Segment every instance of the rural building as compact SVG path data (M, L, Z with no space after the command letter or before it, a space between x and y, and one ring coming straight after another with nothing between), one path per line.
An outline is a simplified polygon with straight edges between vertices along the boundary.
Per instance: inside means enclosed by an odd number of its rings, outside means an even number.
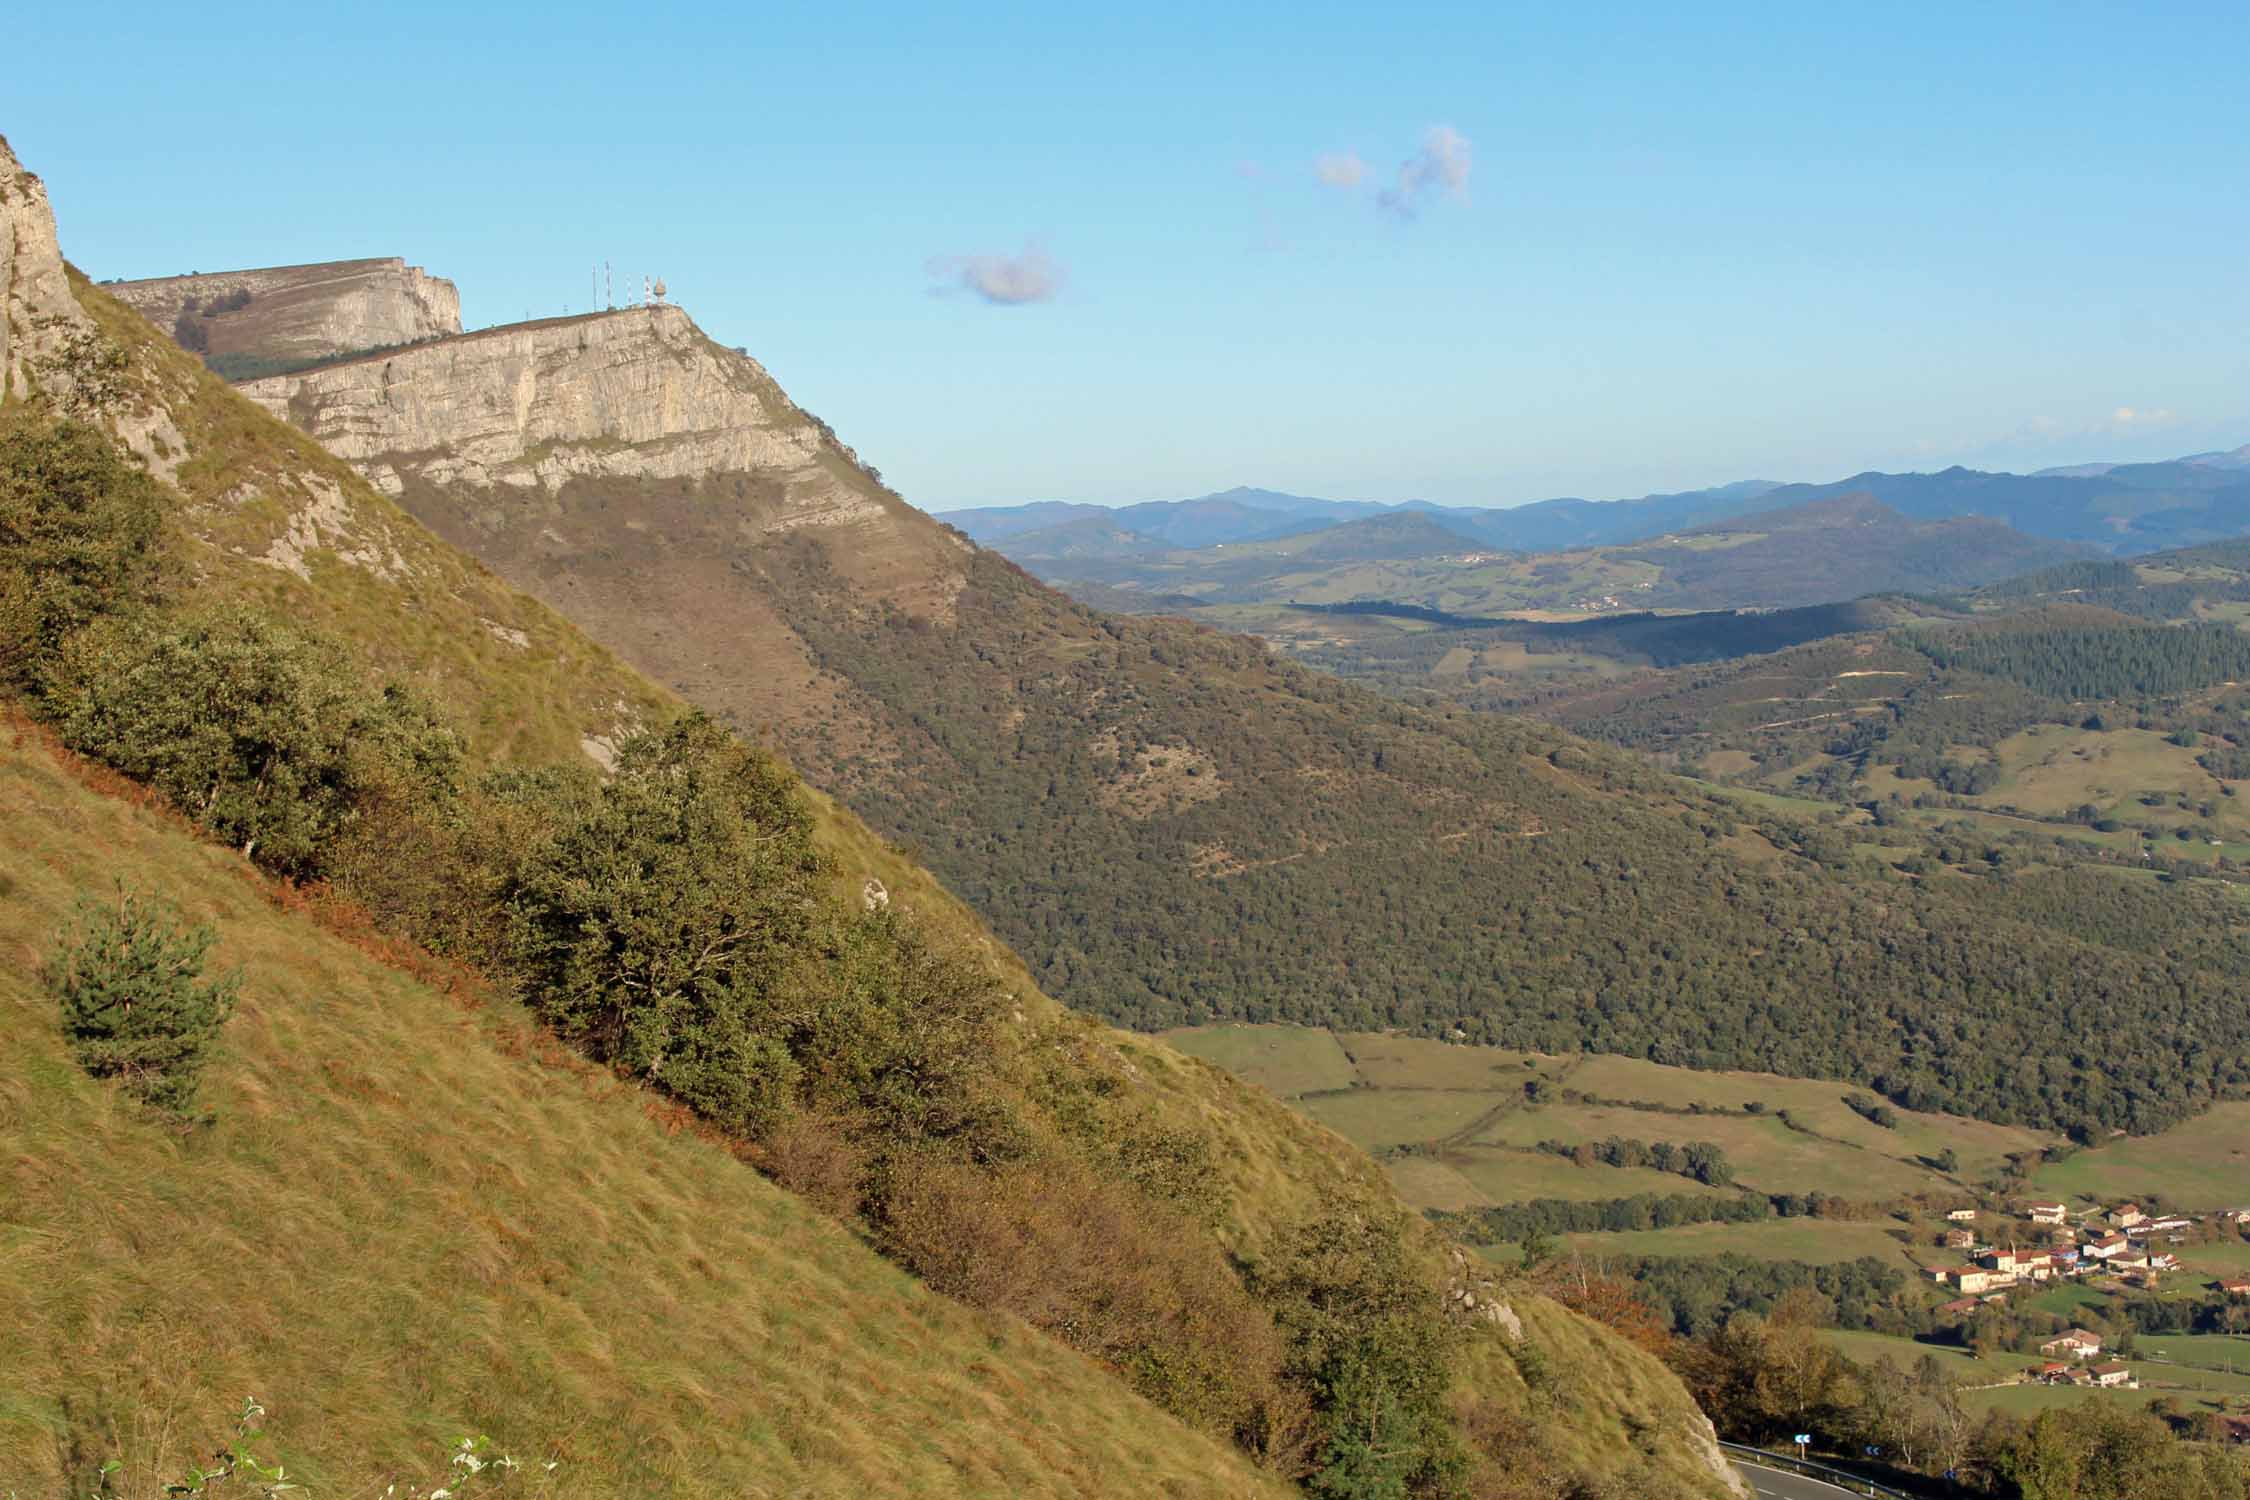
M1938 1310L1946 1315L1963 1316L1976 1312L1982 1304L1976 1297L1964 1297L1942 1304Z
M2126 1386L2132 1384L2130 1369L2126 1364L2113 1362L2092 1366L2088 1372L2093 1384L2104 1387L2115 1387Z
M1973 1231L1962 1229L1954 1229L1946 1232L1943 1241L1946 1247L1957 1249L1970 1249L1975 1246L1976 1237Z
M1948 1273L1948 1278L1957 1289L1965 1294L1977 1294L1989 1291L1998 1286L2013 1284L2013 1274L2003 1277L1999 1272L1971 1267L1959 1267Z
M2145 1221L2148 1216L2135 1204L2126 1204L2112 1210L2108 1216L2111 1223L2122 1228L2130 1228Z
M2223 1279L2215 1284L2216 1290L2231 1298L2250 1297L2250 1279Z
M2125 1252L2129 1248L2125 1235L2112 1233L2100 1236L2088 1242L2083 1251L2084 1256L2097 1260L2108 1260Z
M2067 1205L2059 1202L2036 1202L2025 1205L2026 1213L2034 1223L2055 1225L2064 1223L2067 1217Z
M2041 1381L2051 1384L2068 1382L2073 1378L2075 1367L2068 1362L2049 1362L2041 1367L2037 1375Z
M1977 1210L1973 1208L1958 1208L1947 1212L1946 1217L1949 1221L1960 1223L1973 1222L1977 1216Z
M2083 1329L2074 1328L2038 1346L2038 1352L2046 1356L2077 1360L2088 1358L2100 1352L2103 1343L2100 1335Z

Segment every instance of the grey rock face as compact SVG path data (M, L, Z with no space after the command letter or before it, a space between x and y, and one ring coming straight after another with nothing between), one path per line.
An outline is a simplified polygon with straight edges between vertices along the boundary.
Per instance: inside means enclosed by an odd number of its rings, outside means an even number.
M210 355L234 354L278 361L317 359L372 348L402 345L461 332L459 292L453 283L392 257L115 282L104 289L163 329L173 330L192 301Z
M92 325L71 294L46 191L40 179L23 168L4 139L0 137L0 394L26 395L39 378L38 363L52 358L72 335L85 333Z

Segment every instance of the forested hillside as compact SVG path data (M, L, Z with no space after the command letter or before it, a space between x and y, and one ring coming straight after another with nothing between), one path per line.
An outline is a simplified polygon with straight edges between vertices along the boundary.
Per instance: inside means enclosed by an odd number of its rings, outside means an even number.
M1095 616L983 554L961 599L962 636L807 608L824 597L816 556L774 592L819 659L912 727L891 757L842 761L845 791L880 825L900 830L1028 955L1048 983L1141 1026L1230 1018L1414 1029L1548 1051L1609 1050L1698 1066L1746 1066L1866 1081L1918 1104L2032 1123L2147 1127L2246 1082L2230 974L2201 953L2156 955L2111 945L2107 927L1954 889L1880 880L1840 834L1743 809L1526 722L1389 702L1276 660L1256 644L1172 621ZM2172 1058L2204 1060L2188 1080Z
M1775 817L1758 829L1735 804L1538 725L1395 701L1280 662L1259 642L1172 620L1107 616L1078 605L908 507L761 369L663 308L655 315L487 332L259 389L261 397L352 454L429 524L734 723L761 734L969 899L1054 994L1138 1027L1230 1017L1291 1019L1846 1078L1968 1113L2077 1128L2158 1128L2241 1083L2243 1020L2203 956L2121 948L2096 924L1970 901L1950 885L1899 881L1853 851L1848 836ZM663 395L602 422L622 368ZM437 441L452 432L480 456L473 467Z

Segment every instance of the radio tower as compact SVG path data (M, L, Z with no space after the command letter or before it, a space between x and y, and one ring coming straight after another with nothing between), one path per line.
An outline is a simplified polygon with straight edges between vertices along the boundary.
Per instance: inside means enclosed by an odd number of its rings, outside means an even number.
M614 297L613 282L610 263L606 259L603 264L604 292L603 302L605 309L614 310Z

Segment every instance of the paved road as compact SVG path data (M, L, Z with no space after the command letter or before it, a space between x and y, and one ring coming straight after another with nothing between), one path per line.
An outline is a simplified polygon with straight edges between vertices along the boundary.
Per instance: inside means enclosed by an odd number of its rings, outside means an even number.
M1864 1500L1864 1491L1853 1491L1816 1479L1736 1461L1735 1466L1762 1500L1834 1500L1838 1496L1858 1495Z

